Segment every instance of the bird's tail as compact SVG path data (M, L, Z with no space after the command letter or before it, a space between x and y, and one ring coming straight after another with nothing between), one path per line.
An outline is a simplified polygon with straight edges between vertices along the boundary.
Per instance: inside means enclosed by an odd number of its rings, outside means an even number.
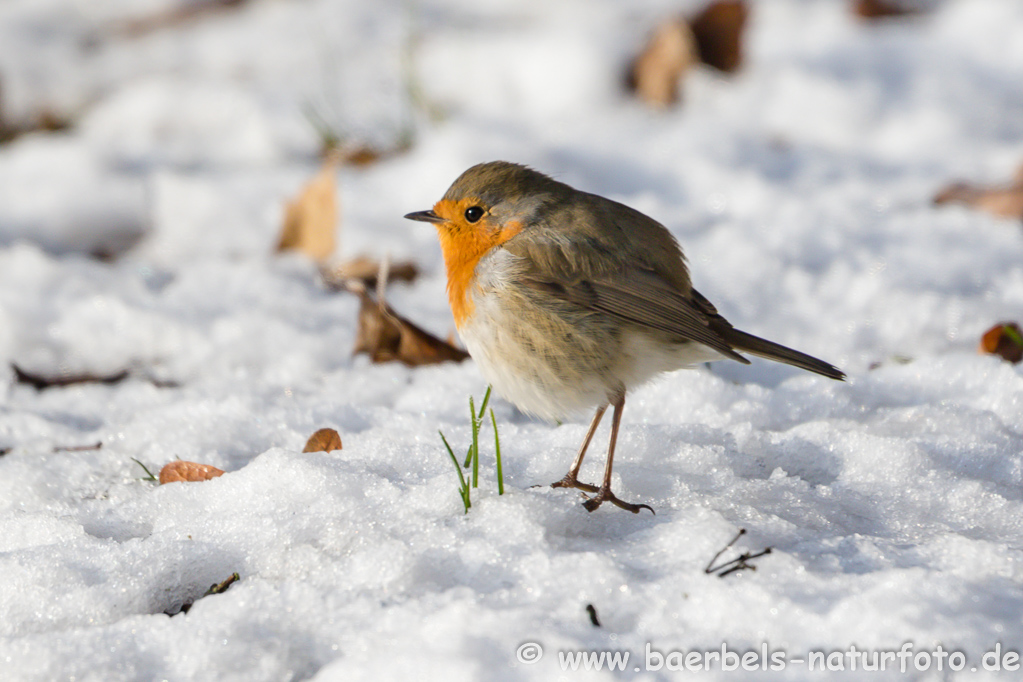
M810 371L832 379L844 380L845 374L833 365L798 351L736 329L730 328L724 335L725 341L739 351L748 353Z

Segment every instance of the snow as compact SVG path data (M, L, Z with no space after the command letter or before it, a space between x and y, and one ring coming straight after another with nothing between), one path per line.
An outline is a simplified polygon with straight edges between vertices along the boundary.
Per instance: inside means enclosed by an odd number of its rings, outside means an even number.
M5 121L23 121L44 108L74 116L76 125L66 133L28 135L0 148L0 364L49 375L130 371L127 381L37 390L0 371L0 539L0 680L382 680L675 679L681 675L645 652L782 651L789 660L819 652L962 651L962 673L891 663L878 679L985 679L984 653L1023 650L1023 383L1019 368L974 350L984 329L1023 310L1023 241L1018 224L957 206L932 207L933 193L952 179L1005 182L1023 159L1023 6L1011 0L947 0L922 17L865 25L836 1L764 0L751 8L744 70L729 78L702 69L687 79L682 107L654 113L619 92L623 64L657 21L701 2L540 2L256 0L232 10L132 37L118 31L125 23L187 2L8 0L0 6L0 71ZM544 486L565 474L589 419L553 425L531 420L495 397L507 492L496 494L490 426L484 427L481 485L465 515L438 428L459 451L469 443L468 398L487 388L472 362L415 369L352 358L358 300L322 287L314 265L298 255L271 255L284 204L319 168L310 108L338 131L386 147L412 126L413 148L367 167L340 169L340 258L365 253L415 259L426 273L416 284L390 287L390 304L442 338L453 329L435 233L400 216L429 207L469 164L501 158L529 164L575 186L628 203L666 223L686 249L696 286L737 326L835 362L851 376L842 384L762 361L668 374L630 395L619 440L614 485L621 498L653 505L657 516L604 508L589 515L577 494ZM132 458L154 469L176 458L215 465L228 473L208 482L154 486ZM562 670L558 652L622 650L632 655L625 672ZM741 527L748 530L722 558L772 547L750 570L719 578L702 570ZM821 674L793 661L783 671L731 672L717 662L703 678L807 679ZM343 451L302 454L305 438L324 425L340 431ZM606 423L582 474L599 477ZM515 652L535 641L545 652L537 663L520 661ZM241 579L221 595L200 596L236 571ZM426 105L409 100L410 72Z

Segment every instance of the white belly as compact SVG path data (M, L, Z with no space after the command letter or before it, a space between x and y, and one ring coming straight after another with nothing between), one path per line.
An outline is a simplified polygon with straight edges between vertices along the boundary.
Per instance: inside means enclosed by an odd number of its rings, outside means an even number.
M606 404L611 398L645 382L657 374L721 358L715 351L699 344L669 342L663 334L623 322L611 316L582 309L574 304L556 301L541 292L514 287L508 279L511 256L500 250L481 261L477 269L477 285L471 290L474 312L458 330L467 348L483 375L501 395L524 411L548 419L558 419Z

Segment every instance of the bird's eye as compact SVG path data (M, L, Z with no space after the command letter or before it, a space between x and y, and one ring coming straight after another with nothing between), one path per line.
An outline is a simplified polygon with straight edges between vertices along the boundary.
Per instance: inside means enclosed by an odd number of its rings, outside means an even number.
M471 206L465 210L464 215L465 219L470 223L474 223L480 220L483 216L485 212L480 206Z

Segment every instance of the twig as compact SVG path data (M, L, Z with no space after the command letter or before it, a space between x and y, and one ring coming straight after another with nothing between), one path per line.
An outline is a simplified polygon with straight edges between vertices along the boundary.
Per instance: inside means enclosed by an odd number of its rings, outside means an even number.
M749 564L748 561L764 556L771 553L772 549L768 547L756 553L745 552L736 558L719 565L715 566L715 562L747 532L744 528L738 531L734 538L715 554L708 564L705 569L706 574L716 574L722 578L729 574L743 570L756 570L756 566Z
M56 446L53 448L53 452L77 452L97 450L101 449L103 444L102 442L97 442L91 445L69 446Z

